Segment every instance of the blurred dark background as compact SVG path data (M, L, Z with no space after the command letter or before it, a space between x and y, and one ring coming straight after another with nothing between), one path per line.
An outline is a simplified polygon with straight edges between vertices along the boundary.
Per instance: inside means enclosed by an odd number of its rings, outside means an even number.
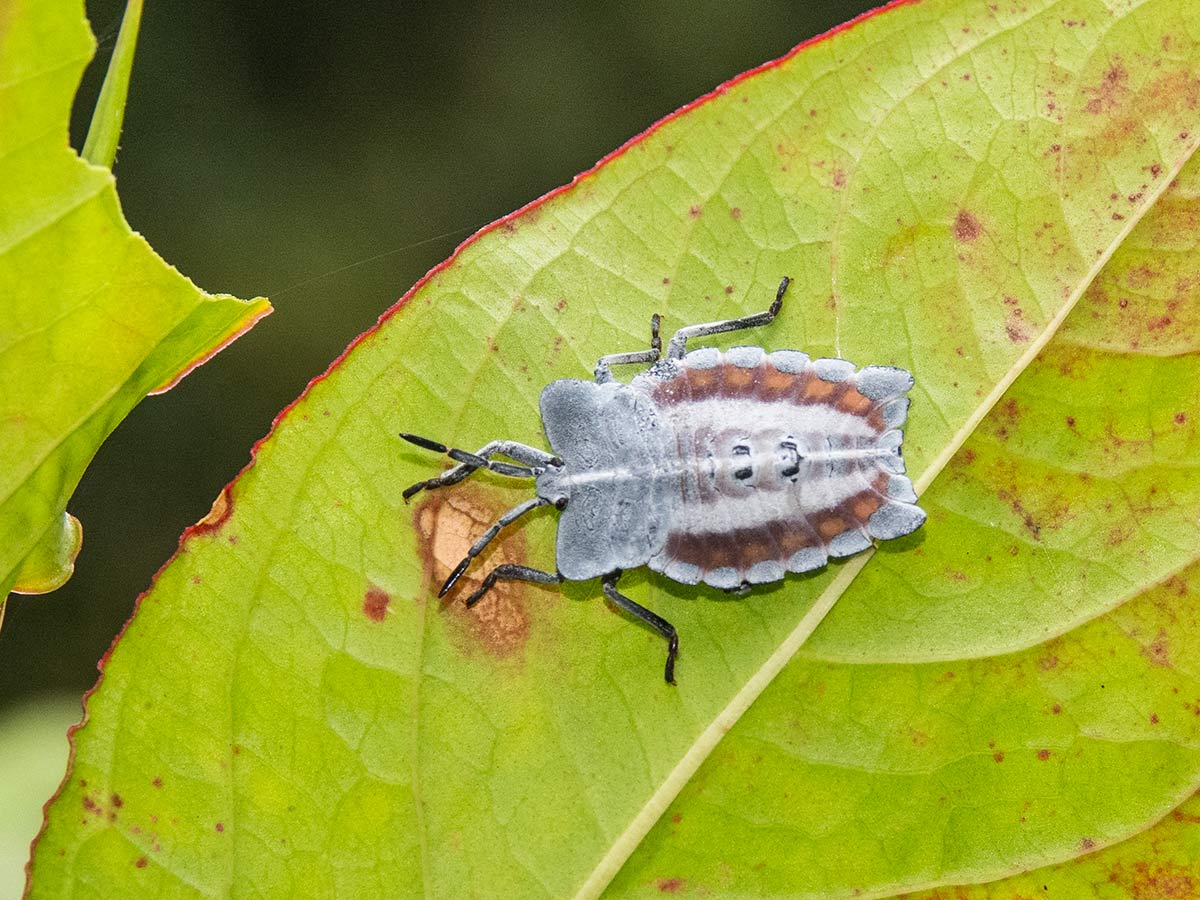
M186 526L205 515L221 487L237 473L277 412L420 277L473 231L563 183L656 120L734 76L873 6L869 0L695 0L689 3L365 3L150 0L144 16L116 173L125 215L163 257L208 291L270 297L277 312L171 391L142 403L99 451L68 508L83 521L85 538L74 577L65 588L44 597L11 597L0 639L0 712L37 693L81 693L94 683L98 661ZM89 0L86 9L101 46L77 97L71 144L80 148L124 7L118 0Z

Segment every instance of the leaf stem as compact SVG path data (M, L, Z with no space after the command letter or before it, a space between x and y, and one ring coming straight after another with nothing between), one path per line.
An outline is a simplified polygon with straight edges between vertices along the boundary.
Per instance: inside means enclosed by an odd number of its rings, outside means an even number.
M96 105L81 156L92 164L111 168L115 159L120 137L143 4L143 0L128 0L118 37Z

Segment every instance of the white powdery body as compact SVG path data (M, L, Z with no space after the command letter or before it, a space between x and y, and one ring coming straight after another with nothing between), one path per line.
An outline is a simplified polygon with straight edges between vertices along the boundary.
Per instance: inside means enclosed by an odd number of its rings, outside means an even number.
M821 567L829 559L862 551L874 540L908 535L925 521L899 455L912 376L897 368L873 366L858 370L846 360L811 360L799 351L765 351L743 346L724 353L709 347L657 364L627 384L563 380L548 385L542 395L542 416L551 445L567 464L538 476L539 494L550 501L564 500L555 554L563 577L581 579L645 564L675 580L731 589Z

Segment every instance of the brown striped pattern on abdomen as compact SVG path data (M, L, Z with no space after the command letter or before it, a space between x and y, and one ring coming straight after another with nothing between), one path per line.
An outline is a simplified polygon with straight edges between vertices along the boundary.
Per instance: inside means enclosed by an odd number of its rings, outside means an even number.
M899 433L884 438L903 418L903 390L881 393L888 370L874 368L868 394L861 391L853 367L841 361L810 361L802 354L787 350L768 355L758 348L737 348L724 354L708 349L687 355L673 370L652 370L632 382L653 399L663 420L673 429L677 443L678 503L669 520L666 544L648 565L683 583L705 582L722 588L778 580L787 572L809 571L824 565L829 556L847 556L871 544L873 515L913 493L898 458ZM800 469L789 463L793 444Z

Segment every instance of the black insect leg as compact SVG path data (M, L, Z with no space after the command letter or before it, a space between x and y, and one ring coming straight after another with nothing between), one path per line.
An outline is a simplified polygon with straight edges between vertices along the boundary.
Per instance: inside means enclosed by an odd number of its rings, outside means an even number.
M679 329L668 342L667 359L678 359L686 354L686 342L692 338L744 329L762 326L771 322L780 311L784 297L791 280L785 276L781 281L774 300L767 311L734 319L689 326Z
M618 365L640 363L654 363L660 358L662 346L661 338L659 334L660 318L659 314L653 314L651 321L651 348L646 350L612 354L601 357L598 361L595 368L595 379L597 383L606 383L614 380L611 371L611 366Z
M622 574L622 570L617 570L602 577L603 590L607 599L620 609L647 624L668 641L668 652L665 670L665 679L667 683L675 685L674 667L678 651L679 640L675 627L661 617L620 593L617 588L617 582Z
M445 596L465 571L471 562L497 535L503 527L511 523L524 514L540 506L548 505L551 501L538 497L526 501L511 509L500 517L469 549L466 555L450 574L439 591L438 598Z
M560 574L547 572L526 566L515 564L503 564L494 568L487 574L479 588L466 599L466 606L470 608L479 602L498 580L518 580L550 585L562 583L564 579Z
M415 483L404 490L402 497L406 502L419 491L448 486L458 483L480 468L486 468L501 474L516 477L534 477L548 466L562 464L561 459L544 451L513 441L498 440L490 442L475 453L447 447L439 442L408 433L400 433L400 437L409 442L434 452L447 454L460 464L445 471L437 477ZM526 465L518 466L489 459L494 455L503 455Z

